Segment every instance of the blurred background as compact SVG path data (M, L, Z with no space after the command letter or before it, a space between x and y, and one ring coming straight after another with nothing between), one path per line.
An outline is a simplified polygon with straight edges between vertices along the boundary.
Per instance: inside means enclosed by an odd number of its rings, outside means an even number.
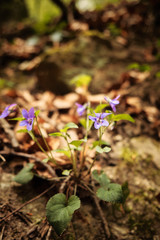
M130 0L126 1L116 0L7 0L1 0L0 15L0 88L13 87L26 88L30 90L50 90L58 94L64 94L72 90L72 87L69 83L71 79L80 74L86 74L92 76L92 81L89 88L92 93L103 92L107 92L113 84L119 83L128 71L128 68L144 72L150 72L154 77L159 78L159 71L157 63L160 57L160 41L159 34L160 12L160 2L148 0Z

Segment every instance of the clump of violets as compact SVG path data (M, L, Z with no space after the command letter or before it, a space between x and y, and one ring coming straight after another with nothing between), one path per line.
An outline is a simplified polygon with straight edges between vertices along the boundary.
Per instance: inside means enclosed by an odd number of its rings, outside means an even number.
M15 112L17 104L14 103L10 105L5 108L5 109L0 116L0 118L6 118L10 113Z
M117 106L119 104L119 100L117 99L121 96L119 94L116 98L112 99L111 99L108 97L104 97L104 98L110 105L113 111L116 112L116 104Z
M87 104L82 105L78 103L76 103L77 108L77 112L79 116L82 116L86 109L87 108Z
M110 123L106 120L103 119L108 115L112 113L95 113L96 116L95 117L91 116L89 116L89 119L93 121L94 121L94 126L97 130L98 129L102 126L103 126L107 127L109 124Z
M25 119L20 122L20 126L26 126L28 131L31 131L33 126L33 122L35 117L34 108L32 107L29 111L28 113L26 109L24 109L22 110L22 114Z

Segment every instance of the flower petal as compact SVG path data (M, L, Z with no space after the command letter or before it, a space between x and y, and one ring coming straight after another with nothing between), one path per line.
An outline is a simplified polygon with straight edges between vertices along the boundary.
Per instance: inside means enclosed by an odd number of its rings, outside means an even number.
M24 126L28 125L28 121L26 120L24 120L20 122L20 126Z
M102 120L101 123L102 126L106 126L106 128L109 124L108 121L104 120Z
M98 129L102 126L100 122L96 121L95 120L94 126L97 130Z
M6 109L5 109L0 116L0 118L4 118L8 116L10 112Z
M28 115L29 118L34 118L34 108L33 107L29 110Z
M102 114L103 113L95 113L96 117L96 118L100 118Z
M26 109L22 109L22 114L24 118L28 119L28 113Z
M9 109L12 108L18 104L14 103L8 106Z
M106 97L103 98L106 100L109 104L111 100L110 98L106 96Z
M76 102L77 103L75 103L77 107L81 107L84 106L80 104Z
M115 99L113 99L113 101L112 99L110 103L112 103L116 105L119 104L119 101Z
M93 121L96 121L97 118L92 116L89 116L88 118Z
M114 104L110 103L110 105L113 111L116 112L116 108Z
M121 96L119 95L114 99L116 100Z
M32 130L33 120L32 122L27 124L27 130L30 131Z
M101 115L101 119L105 118L106 116L112 114L110 113L102 113Z

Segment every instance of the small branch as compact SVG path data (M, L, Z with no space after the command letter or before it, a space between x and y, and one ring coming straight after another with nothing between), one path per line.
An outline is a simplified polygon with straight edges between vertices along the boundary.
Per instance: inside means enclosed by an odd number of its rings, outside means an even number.
M46 237L46 240L49 240L51 235L52 227L53 226L50 226Z
M61 185L60 189L59 190L60 193L63 193L64 192L64 188L65 188L68 181L70 180L71 176L71 175L67 176L66 178Z
M4 239L3 238L4 231L5 229L5 224L2 228L0 236L0 240Z
M30 154L20 152L16 152L12 150L8 150L10 151L0 151L0 156L3 155L10 155L10 154L15 156L19 156L21 157L34 159L36 162L42 164L49 172L53 177L56 177L56 174L54 170L51 166L46 163L43 162L38 158Z
M28 201L23 204L18 208L6 216L0 220L0 224L3 220L4 221L14 214L15 213L17 212L25 206L36 200L52 189L55 185L55 183L53 184L47 189L37 196Z
M108 223L106 219L99 203L99 200L95 194L94 193L93 197L98 210L101 218L102 220L102 222L104 226L105 233L108 238L110 238L111 235L109 230ZM93 183L93 190L95 188Z

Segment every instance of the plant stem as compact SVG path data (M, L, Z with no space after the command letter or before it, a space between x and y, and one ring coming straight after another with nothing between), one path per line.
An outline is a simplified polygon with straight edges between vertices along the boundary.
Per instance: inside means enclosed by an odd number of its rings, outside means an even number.
M73 153L72 152L70 145L68 141L67 136L65 136L65 139L67 143L67 145L71 154L71 157L73 169L75 176L76 178L77 176L77 171L76 160Z
M38 128L39 131L45 144L47 148L50 153L51 157L50 156L50 160L53 160L54 163L57 164L56 161L53 156L51 149L50 149L48 144L46 140L43 135L38 123L37 117L36 116L36 121Z
M51 159L47 152L45 151L38 141L33 132L34 131L27 132L29 133L29 134L33 140L44 154L50 159Z
M86 129L85 138L86 142L84 143L83 148L82 155L80 156L82 156L80 160L79 174L77 175L80 175L80 173L84 164L85 164L85 157L84 156L86 147L86 143L88 138L89 126L89 115L90 111L89 110L90 106L90 102L88 102L87 105L87 110L86 125Z

